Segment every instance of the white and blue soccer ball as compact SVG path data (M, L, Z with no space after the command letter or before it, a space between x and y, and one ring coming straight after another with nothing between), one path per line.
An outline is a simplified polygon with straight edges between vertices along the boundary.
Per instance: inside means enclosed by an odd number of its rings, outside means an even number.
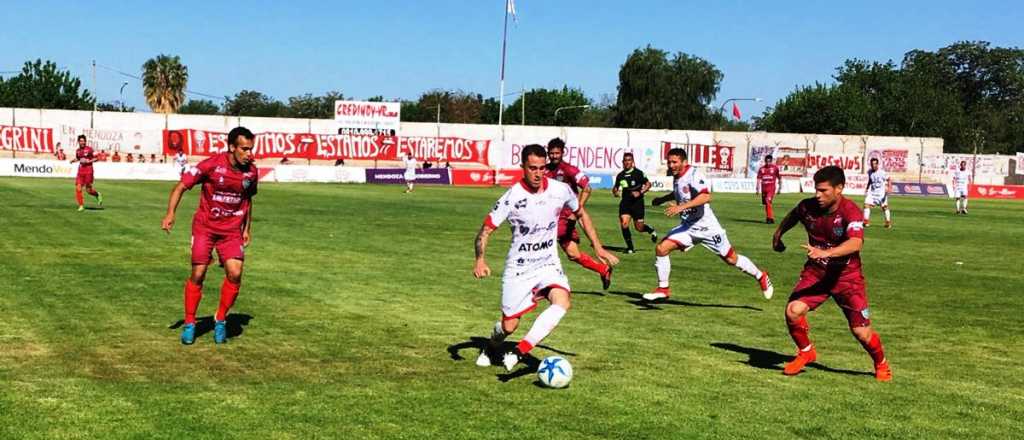
M573 376L573 370L571 365L565 358L558 356L550 356L542 360L538 368L538 378L546 387L555 388L563 388L569 385Z

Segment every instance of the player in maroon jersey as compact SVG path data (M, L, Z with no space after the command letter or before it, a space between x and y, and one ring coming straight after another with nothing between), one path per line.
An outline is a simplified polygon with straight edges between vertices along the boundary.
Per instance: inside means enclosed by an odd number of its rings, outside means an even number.
M842 196L846 178L840 167L828 166L817 171L814 175L816 194L814 198L803 199L784 219L773 236L773 248L779 252L785 251L782 235L798 223L802 223L808 234L809 243L801 246L807 251L808 259L790 297L785 313L789 332L798 349L795 359L784 366L785 375L798 375L805 365L816 360L816 351L808 336L809 327L805 315L832 297L843 311L853 334L873 360L877 381L891 381L892 374L878 334L872 329L865 283L859 253L863 244L863 215L856 203Z
M766 223L770 224L775 223L772 203L776 195L780 192L781 186L781 178L779 168L773 162L773 156L769 153L765 158L765 163L758 171L756 180L757 192L761 197L762 203L765 207L766 219Z
M167 213L162 222L162 228L169 233L175 221L175 213L183 193L198 184L202 184L202 191L199 205L192 222L191 273L185 284L184 293L185 316L181 342L187 345L194 343L196 314L202 294L202 288L207 269L212 260L212 251L216 248L220 264L226 273L221 288L219 306L215 315L214 339L217 344L227 342L226 317L239 292L243 268L244 250L251 240L252 198L257 192L258 169L253 163L252 153L254 134L244 127L236 127L228 133L228 151L211 157L188 169L170 194Z
M91 195L96 198L98 205L102 206L103 200L102 195L93 188L94 176L93 164L96 160L94 151L91 147L87 145L87 139L85 135L81 135L77 136L78 148L71 163L79 162L79 166L76 178L75 188L78 211L84 211L84 200L82 192L83 188Z
M577 217L571 210L563 209L559 218L557 239L568 259L600 275L604 289L609 289L611 282L613 267L603 263L580 250L578 244L580 240L579 234L576 228ZM578 168L563 161L565 146L564 141L558 137L550 140L547 147L548 161L545 177L566 183L578 197L578 203L580 207L584 207L591 194L588 177Z

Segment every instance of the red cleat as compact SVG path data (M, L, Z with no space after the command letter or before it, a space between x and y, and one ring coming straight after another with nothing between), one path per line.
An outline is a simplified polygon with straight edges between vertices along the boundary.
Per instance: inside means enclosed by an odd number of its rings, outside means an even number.
M605 273L601 275L601 278L603 290L607 290L610 286L612 281L613 266L608 266Z
M880 382L888 382L892 380L892 372L890 367L887 361L883 361L883 362L875 366L875 373L876 379Z
M671 292L669 288L665 287L659 287L652 292L643 294L643 299L647 301L656 301L666 299L671 296Z
M807 364L816 360L816 351L813 347L806 351L799 351L793 360L785 364L783 374L792 376L800 373Z

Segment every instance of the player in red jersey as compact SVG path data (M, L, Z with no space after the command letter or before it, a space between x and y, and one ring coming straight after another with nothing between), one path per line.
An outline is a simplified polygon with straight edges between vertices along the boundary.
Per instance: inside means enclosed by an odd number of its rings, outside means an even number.
M790 297L785 313L789 332L798 349L795 359L784 366L785 375L798 375L805 365L816 360L816 351L808 336L809 327L805 315L832 297L842 309L853 334L873 360L877 381L891 381L892 374L878 334L871 327L867 296L859 252L863 244L863 215L856 203L842 196L846 178L840 167L828 166L817 171L814 175L816 194L814 198L803 199L784 219L773 236L773 248L779 252L785 251L782 235L798 223L802 223L808 234L809 244L801 245L807 252L808 259Z
M560 246L570 260L600 275L604 289L608 289L611 283L613 267L603 263L580 250L578 244L580 240L579 234L576 228L577 217L570 209L563 209L559 217L558 232L557 238ZM578 203L580 207L584 207L591 194L588 177L578 168L563 161L565 145L564 141L558 137L549 141L547 148L548 160L545 177L566 183L578 197Z
M71 163L80 162L77 174L75 185L76 199L78 206L78 211L84 211L84 200L82 192L83 188L91 195L96 198L98 205L102 206L103 200L102 195L93 188L94 176L93 164L96 160L94 151L91 147L87 145L87 139L85 135L80 135L77 137L78 147L75 156Z
M191 274L186 281L184 291L185 316L181 342L186 345L193 344L195 337L195 317L202 294L202 288L207 269L212 259L212 250L216 250L226 275L221 287L220 303L215 316L214 338L217 344L227 342L226 317L239 292L243 268L244 248L251 240L252 198L257 192L258 169L253 163L252 153L254 134L244 127L236 127L228 133L228 152L213 156L188 169L170 194L167 213L162 222L162 228L169 233L175 221L175 212L184 192L198 184L202 184L202 192L199 206L192 221Z
M772 203L776 195L780 192L781 186L781 178L779 168L773 162L773 156L769 153L765 158L765 163L758 171L756 180L757 192L761 197L762 204L765 206L766 219L766 223L771 224L775 223Z

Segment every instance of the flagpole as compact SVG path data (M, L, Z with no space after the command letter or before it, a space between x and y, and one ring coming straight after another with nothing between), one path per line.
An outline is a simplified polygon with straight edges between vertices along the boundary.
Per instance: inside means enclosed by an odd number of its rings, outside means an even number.
M498 120L499 129L502 125L503 119L503 104L505 85L505 66L507 37L507 31L508 13L509 9L508 4L509 0L505 0L505 10L503 36L502 55L500 73L499 100L499 122Z

